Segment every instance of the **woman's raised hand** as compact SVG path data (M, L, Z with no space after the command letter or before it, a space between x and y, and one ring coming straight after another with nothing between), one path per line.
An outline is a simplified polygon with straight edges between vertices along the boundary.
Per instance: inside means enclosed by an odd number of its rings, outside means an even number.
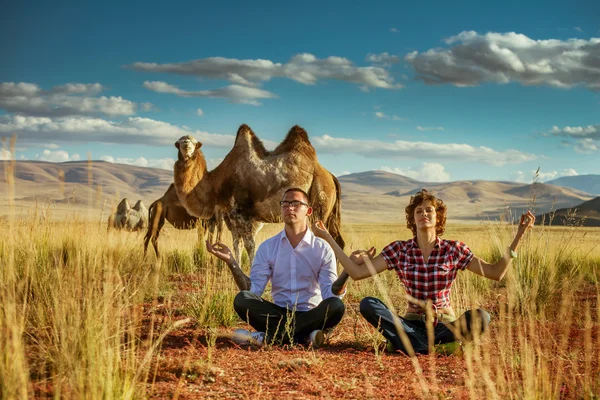
M325 239L329 234L322 220L316 220L312 225L311 229L316 236Z
M373 259L375 255L376 250L375 247L372 247L368 250L354 250L349 257L353 262L359 265L364 264L364 260L363 255L367 255L369 259Z
M535 216L529 210L521 216L519 225L518 230L519 235L521 235L525 234L527 230L531 228L534 224L535 220Z

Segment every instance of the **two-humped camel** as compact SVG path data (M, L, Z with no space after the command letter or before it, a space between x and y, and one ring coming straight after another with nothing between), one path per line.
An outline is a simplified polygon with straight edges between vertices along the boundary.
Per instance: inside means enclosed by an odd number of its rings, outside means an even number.
M158 259L160 255L158 248L158 237L166 219L174 228L182 230L198 228L198 236L200 241L208 235L208 240L212 241L215 234L217 242L221 240L222 232L222 218L213 217L209 219L200 219L189 214L182 205L179 200L173 183L171 184L163 196L151 204L148 210L148 229L144 239L144 255L146 255L148 244L151 241Z
M300 126L294 126L283 141L274 151L267 151L261 141L245 123L238 130L234 146L221 163L212 171L207 170L205 159L200 149L202 144L191 136L183 136L175 145L178 149L178 159L174 167L174 184L180 201L189 213L200 218L206 218L220 211L234 238L235 257L239 260L239 246L235 242L235 237L242 237L251 262L253 258L255 249L254 237L256 233L255 222L277 223L281 221L279 203L285 190L292 187L299 187L308 193L313 212L313 218L323 220L327 228L339 245L343 248L344 244L340 231L341 216L340 211L341 194L339 182L332 174L319 164L316 153L308 138L307 133Z
M145 229L148 225L148 211L141 199L131 208L127 198L124 198L119 204L115 213L111 214L108 219L108 229L124 230L131 231L137 231Z

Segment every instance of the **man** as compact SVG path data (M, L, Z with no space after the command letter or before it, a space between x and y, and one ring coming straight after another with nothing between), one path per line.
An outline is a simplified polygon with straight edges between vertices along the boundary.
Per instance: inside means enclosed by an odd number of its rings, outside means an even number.
M307 217L312 214L308 196L301 188L289 188L284 194L280 202L282 219L285 225L283 231L263 242L259 247L253 262L249 277L243 273L228 247L221 243L206 243L209 252L228 264L240 291L234 301L234 307L240 318L248 322L257 332L250 333L245 330L236 330L232 338L236 343L251 343L261 346L266 343L302 343L318 347L322 345L324 340L324 331L330 330L340 322L346 308L341 300L345 290L346 277L337 280L336 259L332 249L324 240L316 237L308 227ZM271 279L273 303L260 298Z

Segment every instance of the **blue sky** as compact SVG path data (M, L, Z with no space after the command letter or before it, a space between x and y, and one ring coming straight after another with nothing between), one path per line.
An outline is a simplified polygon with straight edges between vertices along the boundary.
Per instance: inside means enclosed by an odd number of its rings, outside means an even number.
M537 167L542 181L567 175L600 174L600 3L591 0L562 2L399 2L237 2L126 2L20 2L2 6L0 18L0 136L18 135L14 155L4 148L1 158L64 161L90 158L170 169L177 155L173 142L186 133L200 140L210 168L215 166L231 148L238 126L246 122L269 148L276 146L295 123L306 129L322 164L336 175L380 169L427 181L476 179L530 182Z

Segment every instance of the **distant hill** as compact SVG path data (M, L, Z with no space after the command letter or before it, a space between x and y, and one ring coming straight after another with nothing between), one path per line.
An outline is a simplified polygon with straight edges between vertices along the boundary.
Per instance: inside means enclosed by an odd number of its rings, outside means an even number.
M423 188L431 191L449 206L448 220L475 221L483 219L513 218L527 209L532 209L535 213L544 212L561 207L572 207L592 198L590 194L577 190L539 183L527 184L504 181L486 181L482 180L443 182L422 182L395 174L381 171L370 171L337 177L342 186L343 209L353 219L366 222L372 219L379 220L404 220L404 209L415 192Z
M600 196L571 208L564 208L556 210L555 212L545 213L536 217L536 222L539 224L558 226L600 226Z
M404 223L404 209L412 195L422 188L428 189L445 201L449 208L448 221L477 222L483 219L514 219L526 209L532 208L535 214L545 213L556 208L572 208L592 199L592 195L578 190L546 184L525 185L513 182L484 181L422 182L401 175L380 171L368 171L339 177L342 189L342 210L343 222L379 222ZM173 180L173 171L96 161L90 164L86 161L55 163L32 161L16 161L14 202L18 208L24 210L49 204L62 215L75 209L84 210L90 215L99 215L103 220L122 198L127 197L131 203L141 199L147 206L162 195ZM0 162L0 215L6 214L9 194L6 178L6 162Z
M143 200L147 206L163 194L173 180L171 171L161 169L140 167L99 161L88 162L84 161L57 163L34 161L16 161L14 174L15 182L15 199L24 203L43 203L52 202L57 204L86 205L94 209L104 208L109 210L125 197L129 199L132 204L138 200ZM6 178L6 172L7 162L0 162L0 198L5 204L8 197L8 186Z
M548 184L559 186L572 188L584 191L585 192L596 195L600 195L600 175L594 175L590 174L588 175L582 175L562 177L546 182Z

